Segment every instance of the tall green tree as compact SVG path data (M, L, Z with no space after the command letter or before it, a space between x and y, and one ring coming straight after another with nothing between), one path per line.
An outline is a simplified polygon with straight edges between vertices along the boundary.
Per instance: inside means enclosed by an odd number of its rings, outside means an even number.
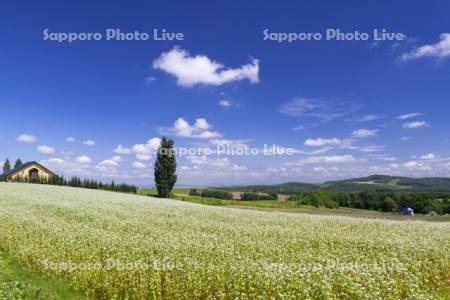
M5 163L4 161L3 169L3 173L5 173L11 170L11 165L9 159L6 159Z
M18 158L15 163L14 165L14 169L15 168L23 164L23 163L20 158Z
M174 149L174 141L163 137L159 146L157 156L154 167L154 172L155 182L156 188L160 197L168 197L175 184L177 180L176 169L176 159Z

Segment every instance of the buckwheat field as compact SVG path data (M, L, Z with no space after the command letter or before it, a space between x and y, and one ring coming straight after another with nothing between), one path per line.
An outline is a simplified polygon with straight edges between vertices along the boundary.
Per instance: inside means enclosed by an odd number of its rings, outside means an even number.
M432 299L442 297L442 289L448 287L450 254L450 225L446 223L403 221L371 220L342 217L263 212L205 206L176 201L109 192L44 185L0 183L0 249L28 268L67 281L75 288L84 291L89 298L106 299L393 299Z

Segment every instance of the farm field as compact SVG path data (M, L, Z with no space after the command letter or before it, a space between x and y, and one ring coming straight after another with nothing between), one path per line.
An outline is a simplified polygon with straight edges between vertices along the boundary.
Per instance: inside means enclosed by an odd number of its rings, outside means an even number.
M0 252L0 299L69 299L85 299L86 297L82 292L76 291L70 287L68 283L61 280L54 279L49 276L26 269L12 260L9 256L2 252Z
M450 215L443 215L431 217L424 216L423 214L416 214L413 216L406 216L396 215L390 212L383 212L372 210L359 209L343 207L335 209L319 208L309 205L303 205L295 202L271 200L246 201L242 200L227 200L223 199L189 196L190 188L175 188L173 191L173 198L182 201L200 204L236 208L262 210L260 211L273 212L300 213L305 214L328 215L345 216L359 218L366 218L379 219L396 220L400 221L405 220L417 220L433 222L450 222ZM147 196L152 195L157 196L157 189L140 189L137 193Z
M380 220L327 215L316 215L237 209L203 205L187 202L94 190L45 185L0 183L0 250L12 260L24 268L63 282L93 298L102 299L279 299L352 299L371 298L394 299L444 299L448 293L450 250L450 223L438 222Z

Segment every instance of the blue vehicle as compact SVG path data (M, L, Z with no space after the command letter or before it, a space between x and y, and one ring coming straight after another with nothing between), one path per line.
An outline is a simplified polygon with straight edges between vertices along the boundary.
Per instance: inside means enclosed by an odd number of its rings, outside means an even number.
M412 208L408 207L403 207L405 208L399 208L396 212L395 214L398 215L414 215L414 210Z

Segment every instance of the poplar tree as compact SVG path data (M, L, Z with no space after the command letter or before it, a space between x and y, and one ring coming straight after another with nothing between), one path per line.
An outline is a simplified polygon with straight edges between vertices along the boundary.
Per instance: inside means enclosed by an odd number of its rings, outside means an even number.
M20 158L18 158L15 163L14 165L14 169L15 168L23 164L23 163Z
M4 161L3 169L3 173L9 172L11 169L11 165L9 159L6 159L5 163Z
M156 188L160 197L168 197L175 184L177 180L176 169L176 160L174 150L174 141L163 137L159 146L157 156L154 167L154 172L155 182Z

